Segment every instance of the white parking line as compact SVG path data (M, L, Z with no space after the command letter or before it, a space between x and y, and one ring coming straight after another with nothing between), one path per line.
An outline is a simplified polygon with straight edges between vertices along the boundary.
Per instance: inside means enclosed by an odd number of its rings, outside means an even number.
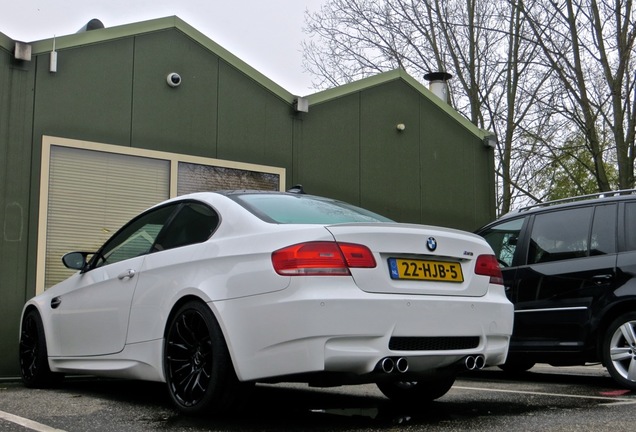
M636 404L636 399L598 396L593 396L577 395L553 393L512 390L499 389L453 386L453 389L497 392L508 393L523 394L543 396L588 399L603 400L608 402L602 405L613 405Z
M65 432L65 431L42 424L34 421L11 414L0 410L0 419L8 421L27 428L37 432Z

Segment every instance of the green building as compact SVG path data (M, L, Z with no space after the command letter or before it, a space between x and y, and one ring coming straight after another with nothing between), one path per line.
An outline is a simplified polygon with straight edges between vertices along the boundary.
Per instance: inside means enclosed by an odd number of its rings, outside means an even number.
M365 207L399 221L448 226L472 230L495 217L495 187L493 153L487 132L478 129L404 71L397 70L304 97L293 95L175 16L129 25L97 29L30 43L16 42L0 32L0 267L0 348L0 376L18 376L17 349L20 310L27 299L69 275L58 259L65 251L95 248L130 217L162 199L192 191L235 188L286 189L298 183L309 193L337 198Z

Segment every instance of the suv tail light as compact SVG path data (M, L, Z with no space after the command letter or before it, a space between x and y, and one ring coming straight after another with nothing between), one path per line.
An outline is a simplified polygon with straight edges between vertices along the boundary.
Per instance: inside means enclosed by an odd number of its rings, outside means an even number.
M278 274L291 276L310 275L350 275L349 268L373 268L377 265L371 252L366 246L348 243L324 242L308 242L290 246L273 252L272 257L273 267Z
M490 276L490 283L503 285L503 277L498 261L494 255L479 255L476 261L475 268L475 273L478 275Z

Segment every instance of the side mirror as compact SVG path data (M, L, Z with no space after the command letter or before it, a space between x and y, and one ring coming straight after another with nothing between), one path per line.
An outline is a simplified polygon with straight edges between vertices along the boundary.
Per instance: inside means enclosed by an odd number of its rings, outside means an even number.
M77 270L83 270L87 264L87 259L86 261L87 256L92 253L84 252L71 252L66 254L62 257L62 261L65 266L70 269Z

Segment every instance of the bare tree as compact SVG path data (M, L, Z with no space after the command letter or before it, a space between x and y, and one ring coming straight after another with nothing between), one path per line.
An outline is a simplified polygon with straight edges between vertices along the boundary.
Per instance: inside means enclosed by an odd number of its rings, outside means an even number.
M557 115L564 116L577 129L575 133L585 138L585 144L592 161L592 173L600 191L609 191L613 186L607 172L606 163L618 163L618 187L622 189L634 187L634 146L636 111L634 92L634 41L636 37L636 23L632 17L632 0L560 0L537 0L530 2L519 1L515 3L532 31L532 42L541 49L543 62L553 70L562 97L558 103L543 108ZM604 130L612 130L614 145L603 146L603 135Z

